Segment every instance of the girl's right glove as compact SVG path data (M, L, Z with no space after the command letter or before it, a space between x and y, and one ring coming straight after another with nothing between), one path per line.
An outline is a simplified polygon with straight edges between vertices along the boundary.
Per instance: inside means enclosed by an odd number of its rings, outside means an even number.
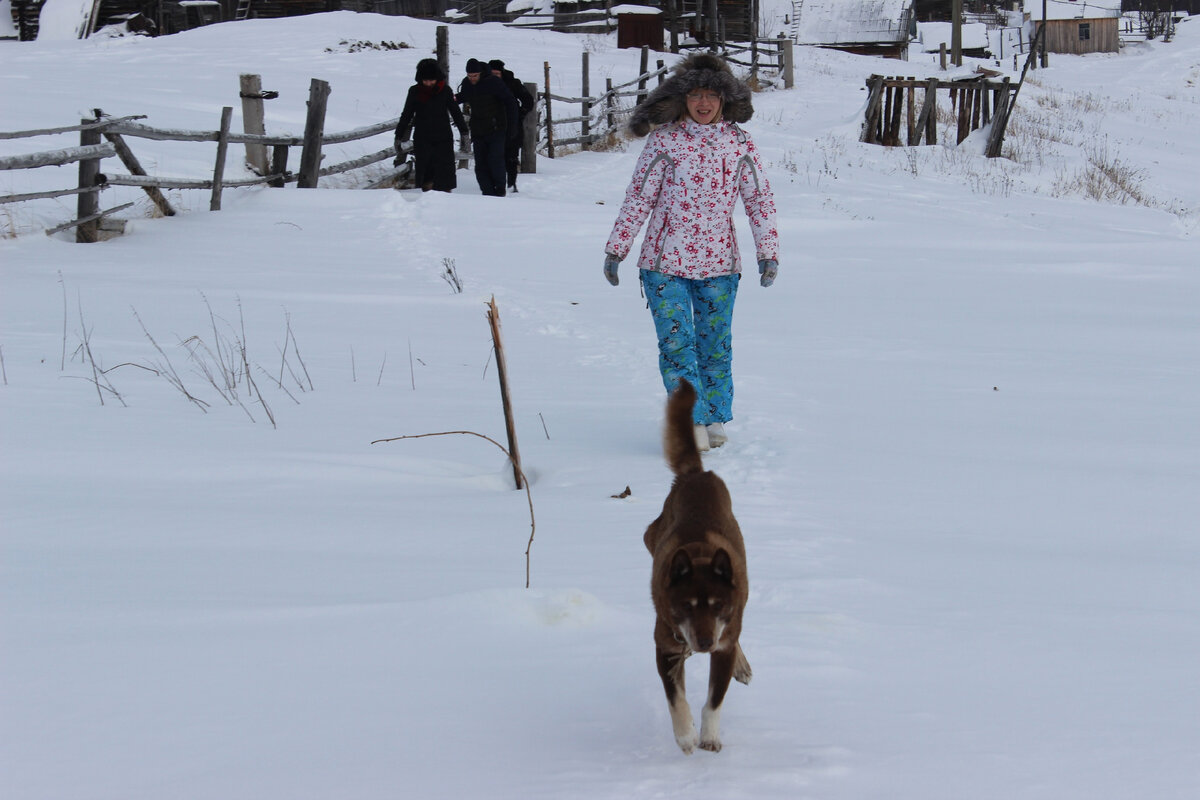
M768 287L772 285L778 273L778 262L774 259L761 259L758 261L760 277L760 285L763 287Z
M611 285L616 286L619 284L618 269L621 259L614 255L610 254L606 254L603 269L603 273L605 277Z

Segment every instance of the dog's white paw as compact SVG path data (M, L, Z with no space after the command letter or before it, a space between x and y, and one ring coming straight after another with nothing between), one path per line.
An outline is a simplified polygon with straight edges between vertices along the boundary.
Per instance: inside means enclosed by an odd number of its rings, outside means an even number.
M722 748L719 732L721 711L719 707L715 709L706 704L701 713L700 748L712 752L719 752Z
M715 737L711 739L702 739L699 744L701 749L715 753L721 751L722 747L722 743L719 738Z
M691 755L699 743L703 748L703 746L697 733L694 728L690 732L682 736L678 735L676 737L677 744L685 755Z

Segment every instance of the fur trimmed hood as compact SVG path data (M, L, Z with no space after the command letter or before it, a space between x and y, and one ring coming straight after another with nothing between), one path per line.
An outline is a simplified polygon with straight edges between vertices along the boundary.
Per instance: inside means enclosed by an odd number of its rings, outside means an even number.
M686 113L686 94L696 88L710 89L720 94L723 102L721 119L735 123L744 123L753 116L752 94L748 86L734 76L728 64L720 57L706 53L698 53L689 56L679 63L668 78L650 93L644 102L635 108L627 129L637 137L647 136L653 126L674 122Z

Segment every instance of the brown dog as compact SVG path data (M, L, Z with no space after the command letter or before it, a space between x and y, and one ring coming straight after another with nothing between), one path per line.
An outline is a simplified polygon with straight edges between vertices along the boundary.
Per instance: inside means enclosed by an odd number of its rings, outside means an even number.
M676 476L661 513L649 526L643 539L653 558L651 592L657 615L654 635L658 670L666 693L676 741L685 754L691 754L697 745L712 752L720 751L719 725L720 711L731 677L748 685L752 672L739 646L743 612L749 594L743 538L731 508L731 498L723 481L715 473L704 471L694 435L692 413L697 393L690 384L683 380L667 402L664 442L665 457ZM708 699L702 711L699 737L686 699L684 662L694 652L711 654Z

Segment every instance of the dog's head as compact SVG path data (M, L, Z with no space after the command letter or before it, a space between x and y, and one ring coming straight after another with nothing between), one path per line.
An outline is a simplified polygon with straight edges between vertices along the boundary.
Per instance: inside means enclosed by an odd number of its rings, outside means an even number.
M709 560L698 558L694 561L684 548L680 548L674 553L667 578L669 584L666 591L673 628L693 652L704 653L721 649L723 635L735 612L735 600L734 571L730 556L726 550L720 548Z

